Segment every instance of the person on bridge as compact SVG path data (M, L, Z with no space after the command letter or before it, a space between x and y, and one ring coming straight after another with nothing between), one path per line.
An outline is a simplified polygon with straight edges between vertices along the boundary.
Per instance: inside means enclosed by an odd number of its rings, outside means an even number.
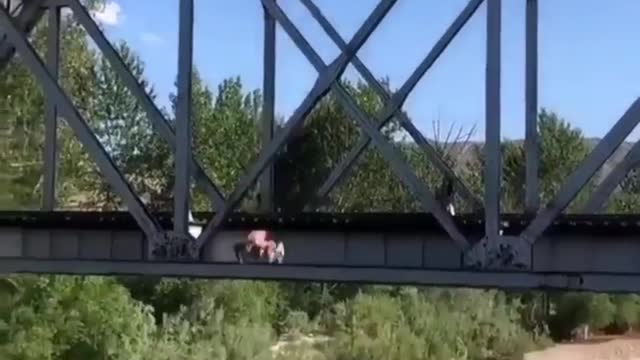
M243 260L242 253L243 251L255 259L267 258L269 263L273 263L275 261L282 263L285 253L284 244L281 242L276 242L271 232L266 230L255 230L250 232L245 242L239 243L234 246L234 249L238 262L242 264Z
M436 199L446 210L448 212L453 216L455 216L455 209L453 205L454 199L454 194L455 196L453 183L449 178L445 177L436 192Z

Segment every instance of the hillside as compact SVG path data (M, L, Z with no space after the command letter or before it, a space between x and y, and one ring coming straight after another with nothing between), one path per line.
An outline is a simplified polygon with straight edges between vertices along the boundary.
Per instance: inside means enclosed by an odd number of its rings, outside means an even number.
M468 142L454 142L448 145L448 147L452 153L457 154L459 161L458 167L463 167L474 159L474 149L476 146L481 147L484 142L476 141L470 141ZM624 157L633 145L633 142L625 141L621 145L605 163L596 176L596 182L608 175L615 167L618 164L622 161ZM592 148L596 146L601 139L599 138L587 138L586 140ZM524 141L522 138L508 141L518 144L522 144ZM404 146L418 146L413 142L407 142ZM435 144L434 140L430 139L428 140L433 144Z

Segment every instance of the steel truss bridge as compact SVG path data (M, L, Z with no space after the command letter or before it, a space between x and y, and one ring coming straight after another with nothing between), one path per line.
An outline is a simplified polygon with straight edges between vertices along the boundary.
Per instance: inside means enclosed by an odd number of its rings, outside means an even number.
M327 65L274 0L260 0L264 13L263 149L231 193L224 197L192 155L191 122L191 88L194 0L179 0L178 100L175 125L171 125L151 100L79 0L4 0L0 12L0 71L17 54L37 80L46 97L43 209L38 212L0 212L0 273L138 274L222 278L280 279L536 289L564 289L621 292L640 292L640 216L595 215L615 188L640 159L640 143L636 143L623 161L600 182L582 215L563 215L563 211L640 121L640 101L636 100L566 181L550 203L540 207L538 193L539 150L536 125L538 105L538 0L526 0L526 83L526 214L502 214L500 210L500 154L501 0L470 0L399 90L390 95L355 55L397 1L381 0L351 39L343 39L311 0L300 0L342 52ZM332 214L308 212L284 216L273 211L274 161L315 104L331 90L361 130L359 142L333 171L316 195L320 200L345 176L370 142L423 207L423 214ZM174 213L152 213L131 188L58 82L60 13L67 6L149 116L155 130L175 151ZM486 69L485 198L478 199L446 164L412 122L400 110L406 98L484 1L486 8ZM64 118L97 165L106 180L127 206L128 212L55 212L56 152L57 117ZM274 133L275 51L276 23L280 25L318 72L316 83L280 131ZM379 131L381 127L395 116L433 163L452 183L457 194L475 206L474 214L451 216ZM247 231L261 227L273 229L288 251L283 264L236 264L231 245L245 238ZM337 81L350 63L385 102L383 110L372 121ZM213 204L212 213L194 214L205 221L198 236L189 233L189 189L192 182L203 188ZM233 212L245 194L257 181L264 209L260 215ZM49 22L46 58L41 59L28 40L31 32L41 18Z

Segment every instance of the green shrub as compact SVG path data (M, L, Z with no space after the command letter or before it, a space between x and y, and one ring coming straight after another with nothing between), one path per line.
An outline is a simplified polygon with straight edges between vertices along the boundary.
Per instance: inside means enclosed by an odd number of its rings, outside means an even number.
M307 313L302 311L291 311L287 316L284 321L284 332L292 334L309 334L313 332L317 329L315 322L311 321Z
M231 319L226 317L224 309L216 304L214 299L201 299L188 308L183 307L177 314L165 316L162 329L158 332L155 345L151 347L146 355L145 360L183 360L234 359L240 360L259 359L271 359L270 347L274 341L273 331L268 324L260 323L244 318L237 318Z
M555 313L550 317L549 324L551 335L556 339L565 339L570 337L572 330L581 325L588 325L593 330L600 329L612 323L616 312L616 306L611 302L611 298L605 294L577 293L564 293L555 297Z
M330 315L323 316L323 325L336 329L334 341L326 345L323 349L329 358L344 359L486 359L491 358L498 359L521 355L525 352L536 348L541 339L535 338L522 328L518 303L508 302L503 293L491 291L450 290L435 292L397 291L394 296L388 293L359 295L352 300L336 305Z
M5 303L12 311L2 311L0 334L0 358L5 359L35 360L48 359L79 359L94 360L139 359L141 354L150 346L155 326L150 308L130 298L127 290L111 278L58 276L40 276L34 281L24 282L10 305Z

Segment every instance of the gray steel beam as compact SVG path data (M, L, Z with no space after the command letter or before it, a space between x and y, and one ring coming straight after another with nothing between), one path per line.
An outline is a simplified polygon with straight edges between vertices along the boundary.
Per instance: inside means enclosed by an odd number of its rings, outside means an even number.
M64 7L68 6L68 0L44 0L44 4L48 7L55 6Z
M484 150L486 159L485 166L485 192L484 196L485 210L485 230L488 241L491 245L499 235L500 225L500 212L501 176L502 171L500 130L501 96L500 88L501 76L501 0L487 0L487 33L486 56L485 89L485 143Z
M448 234L435 224L427 225L414 218L417 226L407 228L407 224L384 226L363 222L368 216L361 218L335 214L334 220L338 223L350 222L345 230L336 224L327 227L324 221L332 215L309 216L304 219L263 222L270 217L242 220L241 215L234 218L237 222L232 227L220 232L213 247L206 250L200 262L187 264L145 260L144 236L129 214L77 213L43 216L28 212L20 213L9 212L0 216L0 264L21 264L20 271L34 271L39 264L74 264L73 271L83 274L92 274L92 264L101 264L117 272L126 271L143 274L174 275L170 269L181 269L183 276L207 276L195 269L234 269L230 272L217 273L222 277L233 277L235 269L253 269L260 272L248 272L247 277L260 279L272 273L286 280L284 269L300 280L346 281L341 277L335 277L337 272L363 280L361 270L370 274L369 282L385 282L392 273L392 281L399 283L411 283L412 273L442 272L444 282L450 274L460 274L460 286L471 286L475 283L467 275L500 276L504 274L517 274L544 278L560 275L564 282L556 284L579 289L591 289L588 278L605 274L620 289L638 287L637 283L620 283L621 279L640 275L640 266L636 254L640 252L640 243L637 238L638 216L597 216L591 219L580 216L569 216L562 218L549 234L543 236L532 247L533 259L531 268L526 270L502 269L498 271L465 268L460 262L461 251L450 240ZM246 231L254 228L256 219L275 232L275 238L284 242L287 252L283 265L264 267L254 265L265 262L248 260L243 266L235 265L234 245L246 239ZM485 231L473 221L463 226L472 237L481 236ZM170 227L171 214L157 214L165 229ZM510 217L505 220L515 227L520 225L524 217ZM45 272L61 272L60 268L39 268ZM495 283L504 285L504 277ZM330 272L315 272L329 268ZM533 286L523 283L523 287Z
M465 200L469 202L474 209L482 210L482 205L480 199L470 191L468 187L442 159L436 150L427 140L411 121L406 114L400 111L394 115L400 120L400 125L406 130L427 155L429 159L444 176L451 180L456 189ZM359 156L359 154L352 159L351 154L334 169L329 177L316 194L316 199L322 199L329 193L343 180L349 175L349 170L352 169ZM303 4L341 51L346 50L346 43L312 0L300 0ZM351 62L358 72L362 75L364 79L382 99L384 106L388 104L392 96L380 83L361 60L356 55ZM450 26L456 31L448 31L441 37L447 39L442 49L435 57L435 61L448 45L458 32L470 18L482 2L482 0L472 0L462 12L458 19ZM361 143L365 145L358 145L358 149L362 146L367 147L371 139L366 134L362 134ZM386 122L378 123L378 127L383 127Z
M115 193L119 195L127 206L141 228L149 238L154 238L158 235L159 227L140 200L134 193L132 189L120 172L84 119L44 64L22 32L13 23L11 18L5 9L0 8L0 22L5 30L9 39L20 54L23 61L41 85L45 94L53 98L62 116L66 119L78 138L112 187Z
M154 127L158 133L170 146L175 154L176 148L176 143L174 131L167 120L135 77L128 69L121 57L104 35L100 30L87 11L78 0L68 0L73 13L77 20L85 29L127 88L138 101ZM190 168L193 172L192 175L208 196L212 204L215 209L221 209L224 205L225 201L223 195L192 156Z
M640 162L640 141L637 141L628 152L620 163L604 178L590 197L587 203L584 207L583 212L596 214L600 211L615 189L624 179L631 170L637 167Z
M263 103L261 116L262 126L261 130L262 138L262 148L265 149L268 144L273 140L274 131L275 105L275 86L276 64L276 22L267 9L263 7L264 17L264 34L263 77ZM272 212L275 210L274 203L274 168L273 164L269 164L265 169L260 180L260 188L261 200L260 202L261 210L265 212Z
M460 232L449 213L445 211L444 207L438 204L434 195L417 177L411 170L399 151L390 144L386 140L379 130L339 82L334 82L330 88L336 93L338 99L352 118L358 123L375 145L401 181L409 188L412 193L421 203L426 212L432 212L454 241L461 249L466 249L469 245L464 235ZM318 72L321 73L326 66L321 58L305 39L286 15L273 1L268 7L272 14ZM390 105L382 110L382 119L390 119L398 109L400 103ZM405 83L402 88L409 89Z
M378 126L379 128L383 126L394 116L398 116L398 110L405 101L409 94L426 73L433 65L455 37L472 16L482 2L482 0L472 0L467 5L441 37L434 46L425 58L399 90L391 96L383 112L384 116L379 117ZM363 133L358 143L334 169L317 193L318 199L327 195L336 185L340 181L342 177L348 174L349 170L364 151L369 144L370 138ZM415 135L419 134L419 131L414 131ZM440 158L436 155L435 159ZM447 168L446 164L442 164Z
M210 263L154 263L134 261L118 262L83 260L68 260L64 261L25 259L1 259L0 264L0 274L31 273L39 274L44 273L79 275L104 275L108 276L127 275L228 279L274 280L283 281L309 281L387 284L448 287L553 290L602 292L611 293L640 293L640 275L634 274L625 275L599 274L575 274L508 272L482 272L430 269L358 268L335 266L306 266L243 264L245 265Z
M174 209L174 231L182 236L187 236L188 232L189 220L188 216L190 199L190 189L191 179L189 166L192 161L192 88L193 44L194 0L180 0L179 5L179 39L178 62L178 85L176 113L176 139Z
M19 13L14 20L16 25L21 32L26 33L30 33L38 22L42 17L46 9L42 6L45 0L32 0L24 3ZM15 53L15 49L11 42L7 40L7 36L1 28L0 30L0 72L2 72L12 59Z
M228 198L223 210L218 212L207 224L197 240L196 245L200 251L206 246L220 229L221 224L227 216L237 205L251 186L261 174L268 164L272 163L276 158L278 152L289 139L294 130L303 124L306 117L321 98L325 96L334 82L342 75L351 59L363 45L393 6L397 0L382 0L376 7L355 34L347 47L348 52L344 52L330 65L326 67L320 72L315 84L299 106L294 112L284 126L276 135L274 139L261 153L256 161L251 167ZM280 9L273 0L263 0L263 5L268 8L274 17L273 7Z
M526 161L525 179L525 211L529 213L536 213L539 207L539 150L537 123L538 111L538 0L527 0L526 5L526 23L525 35L526 39L525 60L525 154Z
M46 101L45 144L43 152L44 174L43 190L42 194L43 198L42 207L44 211L53 211L56 205L56 178L58 153L57 144L57 123L58 113L56 103L50 94L47 94ZM57 82L59 73L60 45L60 7L52 5L49 9L47 41L47 65L52 76Z
M525 230L521 233L520 237L530 243L534 243L537 239L560 213L564 210L593 176L602 166L606 160L610 157L640 121L640 97L633 102L633 103L575 171L569 177L559 190L552 201L542 210L538 214Z

